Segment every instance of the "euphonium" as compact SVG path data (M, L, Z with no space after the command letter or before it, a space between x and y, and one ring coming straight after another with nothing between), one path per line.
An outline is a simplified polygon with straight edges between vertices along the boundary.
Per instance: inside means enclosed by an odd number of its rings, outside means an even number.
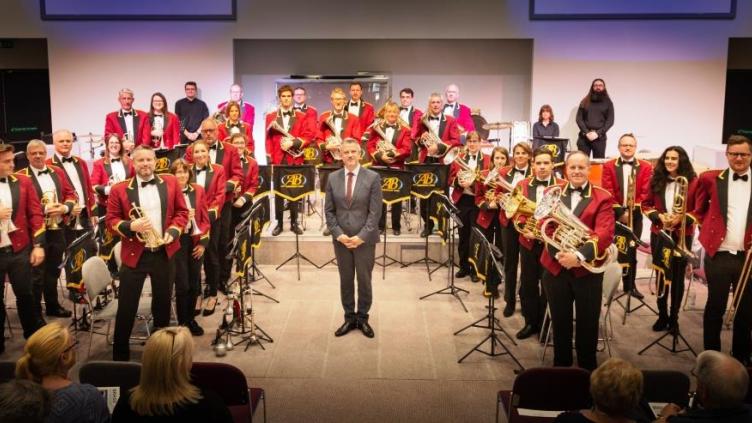
M136 233L136 236L139 241L144 243L146 248L159 248L165 244L162 235L154 228L142 233ZM135 203L132 203L130 212L129 213L129 219L134 220L146 217L148 219L142 208L138 207Z
M394 158L396 158L398 154L396 148L387 138L384 131L381 128L382 124L387 122L381 118L374 123L373 127L374 131L378 134L381 139L377 144L377 151L381 153L383 157L385 155Z
M592 230L568 209L561 201L562 190L557 185L548 189L542 198L538 201L534 216L537 220L541 222L539 230L543 241L562 252L574 253L587 242L597 242L597 237ZM596 251L596 258L591 262L581 262L583 267L592 273L603 273L606 267L617 258L618 252L615 245L611 244L602 256L598 256ZM603 261L603 264L596 264L596 261Z
M288 142L294 142L295 137L287 131L275 120L273 120L267 129L267 132L273 130L278 132L283 135L280 145L282 145ZM299 157L303 155L303 150L297 148L291 147L286 150L283 146L282 149L292 156L295 157Z
M461 168L457 175L458 180L462 183L469 183L480 179L480 174L474 169L469 166L459 155L466 150L457 148L452 148L444 156L442 160L444 164L449 165L453 163L458 165Z
M46 191L42 194L41 203L43 210L48 206L57 205L57 195L56 191L50 190L52 191ZM57 216L45 216L45 225L46 229L51 230L60 230L59 223Z
M431 130L427 120L429 116L427 113L422 119L422 123L428 130L424 133L425 137L422 136L420 140L421 144L427 148L436 145L443 144L446 148L443 154L438 152L434 155L428 154L429 157L441 157L449 151L449 146L441 140L441 138Z
M342 144L342 139L334 124L333 119L333 115L330 115L325 121L326 125L331 129L332 135L325 140L327 149L335 160L341 160L341 153L340 149Z

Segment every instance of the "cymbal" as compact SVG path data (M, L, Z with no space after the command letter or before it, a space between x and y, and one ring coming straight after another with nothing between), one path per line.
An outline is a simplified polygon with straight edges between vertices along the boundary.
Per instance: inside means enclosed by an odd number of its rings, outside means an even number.
M512 122L495 122L493 123L489 123L482 126L482 129L487 130L491 130L510 129L514 126Z

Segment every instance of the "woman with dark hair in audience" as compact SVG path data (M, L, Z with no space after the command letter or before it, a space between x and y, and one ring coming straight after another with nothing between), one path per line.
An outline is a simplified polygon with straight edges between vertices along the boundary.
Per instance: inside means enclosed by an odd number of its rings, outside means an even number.
M594 371L590 377L590 392L593 402L593 408L588 410L573 411L560 414L554 421L561 423L592 423L630 422L635 421L628 417L639 404L643 389L643 379L642 372L630 363L618 358L610 358Z
M16 362L16 377L20 379L28 379L40 384L51 393L52 399L51 410L46 422L95 423L110 422L110 414L103 397L94 386L87 384L78 384L71 381L68 375L70 370L76 362L76 351L77 341L64 326L57 322L53 322L42 327L28 339L24 348L24 355Z
M40 385L29 380L15 379L0 385L0 422L7 423L44 423L50 412L50 394Z
M113 422L203 422L233 422L230 411L217 394L197 387L190 382L190 371L192 367L193 340L187 327L169 327L160 330L153 334L146 343L143 354L140 383L127 393L122 393L113 412Z
M533 138L536 139L546 137L559 137L559 126L554 120L554 115L551 106L547 104L545 104L540 108L538 121L533 126Z
M651 221L651 247L653 251L660 247L659 242L661 229L671 235L673 242L678 243L682 216L674 214L672 209L678 190L682 189L676 180L679 176L687 179L683 201L688 211L693 209L687 204L693 199L697 176L685 150L679 146L671 146L666 149L657 161L650 183L650 187L647 197L642 203L642 211ZM670 268L657 273L659 291L657 301L659 316L652 329L657 332L667 330L674 334L679 333L678 314L684 292L684 283L687 258L683 256L679 257L671 254ZM685 246L690 250L695 227L690 217L685 214ZM669 296L671 301L670 314L667 305Z
M476 184L476 193L475 202L479 209L476 224L481 228L487 240L503 252L503 245L501 231L501 223L499 220L499 205L495 198L495 193L493 188L487 186L483 183ZM505 147L497 146L492 151L491 156L492 164L491 169L482 172L483 182L490 171L494 170L498 172L509 163L509 155L508 151ZM498 299L498 286L500 279L496 272L492 271L487 277L484 292L484 296L488 297L493 296Z
M245 146L248 154L254 157L254 142L251 130L251 124L241 121L241 112L239 103L231 101L225 106L224 114L226 118L225 122L218 125L218 139L221 141L228 141L228 138L236 134L242 134L245 138Z
M171 149L176 145L180 143L179 131L180 123L179 118L174 114L168 111L167 101L165 97L162 93L157 92L152 95L151 100L151 106L147 117L140 128L140 134L136 143L150 146L156 149Z

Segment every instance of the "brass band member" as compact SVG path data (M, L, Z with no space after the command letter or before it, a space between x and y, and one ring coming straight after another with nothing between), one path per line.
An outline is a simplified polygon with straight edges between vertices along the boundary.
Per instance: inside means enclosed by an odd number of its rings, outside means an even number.
M155 175L156 159L154 151L144 145L134 148L133 157L136 176L113 186L108 201L107 225L122 237L119 299L114 334L113 360L126 361L130 358L129 339L138 307L145 278L150 275L152 290L152 311L155 329L169 326L172 283L174 264L171 258L180 248L179 238L188 221L188 210L174 175Z
M480 136L476 131L472 131L467 134L465 150L458 154L450 169L449 184L453 189L451 195L452 200L459 210L459 217L463 225L458 231L459 241L457 246L459 258L459 270L454 275L458 278L463 278L469 275L472 282L478 282L479 278L468 260L470 249L470 239L473 225L477 218L478 208L475 203L477 179L479 172L490 169L490 157L480 152Z
M504 317L512 316L516 307L517 285L517 276L520 250L519 245L519 234L504 212L499 213L504 251L504 286L506 304L503 313ZM500 177L513 186L522 180L532 175L532 167L530 163L532 156L532 151L528 142L520 142L514 146L512 156L512 165L503 169L500 173ZM499 185L496 190L498 194L506 191Z
M174 258L175 266L175 303L178 325L187 326L193 336L200 336L204 334L204 330L195 320L194 307L200 294L201 276L201 269L206 248L209 244L210 230L206 192L201 185L190 182L193 177L193 170L190 164L182 159L177 159L171 164L170 171L174 176L180 189L189 212L187 225L180 235L180 248L176 253Z
M255 145L251 131L251 125L241 120L241 111L239 103L230 100L223 111L226 117L226 121L218 126L218 140L227 141L230 136L237 134L243 134L247 140L246 149L252 156L253 154Z
M324 112L320 115L316 128L316 134L315 141L321 150L324 164L335 164L341 166L342 162L340 149L342 140L346 138L354 138L360 140L362 133L357 115L350 113L345 110L345 105L347 101L345 92L340 88L336 88L332 90L330 97L332 109Z
M360 134L363 134L372 124L375 118L375 111L373 105L362 99L363 90L363 86L361 82L355 81L350 83L349 89L350 95L350 101L345 104L345 111L356 116L360 125Z
M293 93L293 108L297 111L304 113L308 122L310 126L315 126L318 120L318 112L316 108L308 104L307 103L307 92L305 88L299 86L294 88Z
M242 134L236 134L231 137L230 142L238 149L241 159L241 166L243 170L243 177L240 184L236 189L233 196L232 209L232 218L231 227L233 232L235 232L234 228L241 222L243 216L253 205L255 194L259 186L259 168L255 159L249 154L245 148L246 143L245 138ZM226 260L226 265L232 267L233 257L227 258L226 256L222 259Z
M47 316L62 317L70 317L72 313L62 307L58 299L57 282L61 272L60 266L66 246L66 241L63 230L64 224L63 219L76 205L75 193L66 178L63 170L58 167L46 165L46 144L40 140L31 140L27 145L26 154L30 166L17 172L28 177L33 182L34 193L43 206L42 212L45 217L46 230L44 247L45 259L43 265L31 267L31 276L35 307L41 314L41 300L44 295Z
M613 200L608 192L588 182L590 167L589 157L584 152L576 151L569 155L565 163L568 182L562 186L562 203L577 217L597 235L597 242L586 242L577 252L565 251L557 251L549 245L545 247L540 261L545 268L543 276L543 284L549 304L552 319L554 343L554 366L569 366L573 364L572 349L573 315L573 301L576 312L576 349L578 366L592 371L597 367L596 352L598 333L598 326L602 297L602 273L592 273L582 267L582 261L591 261L605 254L607 248L612 244L615 224L612 206Z
M499 218L500 210L498 200L493 186L488 186L483 183L477 185L475 200L479 209L476 224L481 227L487 240L495 245L499 250L503 252L503 247L501 229L501 224ZM492 168L499 172L502 168L506 167L509 160L509 153L505 147L498 146L493 149L491 154ZM486 284L484 292L485 297L493 296L499 298L498 287L500 279L496 272L491 272L486 279ZM485 182L490 170L486 170L480 174Z
M400 92L400 117L402 121L407 122L411 129L411 138L419 123L423 115L423 111L413 106L414 92L412 88L403 88ZM418 161L419 146L415 143L411 143L411 152L409 158L405 161L409 163Z
M172 149L176 145L180 143L180 136L179 132L180 122L178 116L168 111L167 102L165 96L161 93L157 92L152 95L151 102L151 107L149 112L140 128L140 133L137 144L144 144L151 147L161 149Z
M366 132L363 136L363 140L366 141L368 153L373 157L375 165L399 169L403 169L405 160L410 153L411 145L411 128L399 118L399 108L396 103L388 102L383 107L380 114L384 114ZM401 232L401 223L402 203L398 202L391 205L391 223L394 236L399 236ZM386 228L386 205L383 205L381 217L379 221L379 228L382 234ZM382 135L386 136L386 140L382 139Z
M637 237L641 238L643 225L642 221L641 204L648 195L651 175L653 170L650 162L636 158L635 154L637 150L637 140L633 134L628 133L621 136L618 142L620 157L609 161L603 165L602 188L611 193L615 201L614 206L615 218L622 223L630 227ZM637 261L636 255L633 251L629 256L629 263L623 263L626 267L623 277L623 290L639 300L644 298L643 294L639 292L635 284ZM633 181L633 198L628 198L630 193L629 180ZM632 203L632 210L628 210L628 203Z
M651 220L651 246L654 252L658 246L659 231L663 230L671 236L674 242L680 245L680 233L685 235L684 245L691 248L694 231L693 220L685 215L676 214L671 210L679 194L684 196L678 199L685 204L693 198L696 181L696 174L685 150L679 146L670 146L663 152L657 163L651 179L648 194L642 204L642 208L647 217ZM687 258L680 254L671 261L671 275L670 287L665 282L665 275L658 271L657 280L658 286L664 288L664 293L659 289L657 301L659 316L653 327L653 331L662 331L667 329L673 333L678 335L678 314L684 292L684 282ZM677 177L686 178L685 192L681 194L681 181L676 181ZM667 303L670 296L671 303L670 315L667 309ZM681 230L682 219L686 219L684 231ZM690 209L685 208L685 212Z
M540 331L546 308L546 296L540 283L543 273L543 268L539 263L543 250L544 244L535 237L535 220L522 215L516 215L514 224L522 230L519 237L521 266L520 267L520 288L519 292L522 314L525 320L525 325L516 335L516 339L525 339ZM536 204L543 196L544 190L549 186L556 184L562 185L565 181L557 178L553 175L554 159L552 152L545 148L539 148L534 152L533 165L535 175L524 179L516 185L524 197Z
M125 88L118 91L118 101L120 105L119 110L106 114L104 134L117 133L121 138L134 142L140 133L140 125L148 118L146 113L133 107L134 98L134 94L131 89Z
M419 122L415 129L414 140L419 146L420 150L418 155L420 163L440 163L440 159L449 149L460 145L458 125L453 117L444 115L442 111L442 96L437 93L432 93L429 98L428 111ZM429 207L422 200L420 210L425 227L419 236L426 237L433 232L433 223L428 217Z
M750 163L752 159L752 142L749 138L738 135L731 135L727 141L726 152L729 168L722 170L712 170L702 173L698 179L693 211L690 215L700 224L699 240L706 252L705 261L705 270L708 283L708 297L703 320L705 349L721 351L721 330L731 284L736 288L745 258L745 251L749 249L752 238L752 225L748 217L752 184L750 177ZM749 285L741 293L741 302L738 306L733 324L732 355L747 367L750 363L750 325L752 321L752 298L749 294Z

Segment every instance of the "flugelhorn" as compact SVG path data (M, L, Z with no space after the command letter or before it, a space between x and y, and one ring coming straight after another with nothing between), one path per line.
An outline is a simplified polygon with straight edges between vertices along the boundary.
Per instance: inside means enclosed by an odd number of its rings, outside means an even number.
M53 206L58 204L56 191L51 190L43 192L42 196L40 201L44 212L46 213L46 207ZM51 230L58 230L60 229L58 216L45 216L44 220L46 229Z
M145 247L150 248L159 248L165 244L163 237L154 227L144 232L137 232L136 236L139 241L145 244ZM131 220L135 220L143 218L148 218L142 208L137 206L135 203L131 203L131 209L129 212L129 217Z
M297 158L304 154L302 149L292 147L284 148L284 145L288 143L293 143L296 137L292 135L287 131L274 119L268 127L266 132L273 130L279 132L283 137L280 141L280 145L282 149L292 156Z

